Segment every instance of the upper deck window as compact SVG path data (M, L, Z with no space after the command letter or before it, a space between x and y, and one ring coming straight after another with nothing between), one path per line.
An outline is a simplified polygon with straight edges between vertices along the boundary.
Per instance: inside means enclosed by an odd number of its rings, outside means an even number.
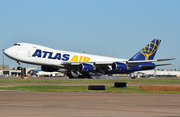
M13 45L15 46L19 46L21 45L17 43L15 44Z

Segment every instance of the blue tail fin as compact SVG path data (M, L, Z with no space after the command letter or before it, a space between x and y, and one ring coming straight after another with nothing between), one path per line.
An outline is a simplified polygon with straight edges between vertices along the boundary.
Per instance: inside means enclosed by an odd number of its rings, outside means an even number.
M136 54L131 58L130 57L129 61L144 60L153 60L153 59L160 44L161 40L157 39L154 39L149 43Z

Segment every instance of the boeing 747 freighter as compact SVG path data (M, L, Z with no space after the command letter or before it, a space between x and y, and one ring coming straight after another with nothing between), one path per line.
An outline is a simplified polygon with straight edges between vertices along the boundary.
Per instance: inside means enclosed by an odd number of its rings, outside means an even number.
M88 73L90 72L108 74L116 74L131 73L135 71L137 71L155 69L156 66L171 65L169 64L159 64L157 65L151 62L163 61L172 60L175 58L167 59L161 59L153 60L154 57L160 44L161 40L157 39L154 39L150 42L136 54L131 58L129 59L123 59L93 55L83 53L79 53L67 51L57 50L46 47L40 45L25 43L17 43L12 46L4 51L4 54L8 57L18 62L18 63L21 62L38 65L41 65L41 69L44 71L50 71L48 72L56 71L61 68L66 69L68 69L68 74L69 78L73 78L75 72L80 77L86 78L90 78L92 76Z

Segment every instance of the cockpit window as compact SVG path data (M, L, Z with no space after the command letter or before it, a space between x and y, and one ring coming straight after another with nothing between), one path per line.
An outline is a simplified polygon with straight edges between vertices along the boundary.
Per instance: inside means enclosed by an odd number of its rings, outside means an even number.
M19 46L21 45L17 43L15 44L13 45L15 46Z

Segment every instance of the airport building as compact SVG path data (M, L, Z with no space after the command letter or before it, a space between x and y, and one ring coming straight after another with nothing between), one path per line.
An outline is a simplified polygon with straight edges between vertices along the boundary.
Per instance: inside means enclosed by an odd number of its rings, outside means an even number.
M133 73L127 74L113 74L113 76L120 77L146 77L150 76L151 78L151 76L156 77L154 76L161 77L180 77L180 70L163 70L163 69L161 70L157 69L159 70L153 69L155 70L151 70L139 71Z
M0 65L0 70L8 71L9 69L9 65Z
M154 70L148 70L135 72L131 74L113 74L113 76L117 76L124 77L131 75L136 76L152 76L167 77L180 77L180 70L158 70L160 69L156 70L156 69ZM22 70L18 70L14 68L11 70L9 69L9 65L0 65L0 75L13 76L21 76L22 73ZM23 70L24 72L24 74L28 74L28 71L32 70L36 70L36 68L26 68Z
M9 69L9 65L0 65L0 75L13 76L21 76L21 70L18 70L14 68L11 70ZM26 73L30 70L36 70L36 68L25 68L25 73L28 74Z
M159 70L153 69L155 70L149 70L143 71L135 72L135 74L139 74L145 76L152 76L167 77L180 77L180 70Z

